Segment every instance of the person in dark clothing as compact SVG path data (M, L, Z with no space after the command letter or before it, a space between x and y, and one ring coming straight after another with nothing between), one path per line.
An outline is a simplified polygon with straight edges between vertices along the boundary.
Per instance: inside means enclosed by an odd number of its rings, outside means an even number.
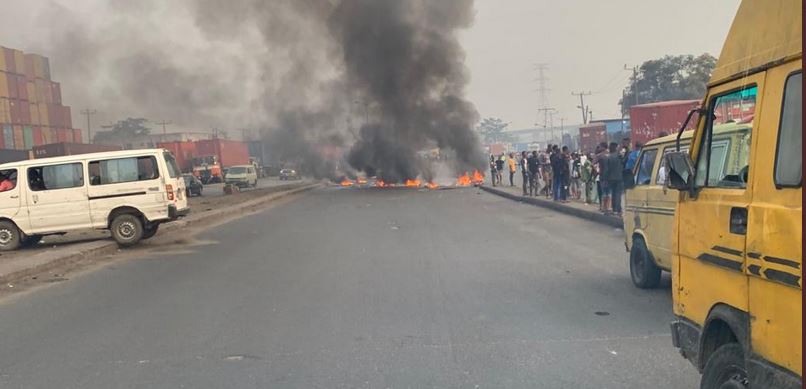
M623 169L623 164L622 159L619 154L618 143L612 142L609 146L609 154L604 158L603 165L603 179L607 179L607 187L611 197L612 210L615 214L620 216L622 211L621 206L621 197L623 190L623 177L622 173Z
M491 153L489 163L490 167L491 177L492 186L495 187L496 185L496 172L497 174L495 160L496 160L495 156Z
M522 175L523 185L523 196L526 196L528 194L527 189L529 183L528 160L529 157L527 151L521 151L521 158L519 162Z
M570 172L571 162L571 158L568 146L563 146L560 155L560 166L559 166L561 178L560 181L560 193L559 200L563 202L567 202L571 176L571 170Z
M554 145L552 149L552 153L550 157L550 163L552 171L552 192L554 201L560 201L562 195L563 177L563 160L558 146Z
M529 195L534 196L538 195L537 190L537 174L539 174L539 160L536 151L533 151L527 162L528 169L529 173Z
M504 168L505 161L504 159L504 155L503 153L495 160L496 172L496 179L499 185L504 185L503 182L503 177L502 173Z

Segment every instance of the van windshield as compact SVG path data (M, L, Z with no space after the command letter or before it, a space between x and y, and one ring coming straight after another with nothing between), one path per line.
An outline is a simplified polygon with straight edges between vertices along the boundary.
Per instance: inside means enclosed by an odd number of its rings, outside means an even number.
M168 169L168 173L171 178L177 178L181 175L181 171L178 166L174 157L170 152L164 152L164 158Z
M233 167L228 170L228 174L245 174L246 172L246 168L244 167Z

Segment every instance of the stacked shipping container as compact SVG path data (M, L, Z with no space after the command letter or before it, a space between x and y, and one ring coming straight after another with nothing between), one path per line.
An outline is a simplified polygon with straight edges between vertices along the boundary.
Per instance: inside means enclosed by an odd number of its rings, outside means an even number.
M18 50L0 47L0 149L8 149L27 150L39 145L60 142L81 142L81 131L73 129L70 107L62 105L60 84L51 80L50 68L48 58L35 54L26 54Z
M690 110L697 108L700 104L700 100L674 100L631 106L630 111L632 129L631 138L632 142L638 142L645 144L649 141L664 135L676 134L679 130L686 118ZM693 129L699 117L695 114L687 125L687 129Z

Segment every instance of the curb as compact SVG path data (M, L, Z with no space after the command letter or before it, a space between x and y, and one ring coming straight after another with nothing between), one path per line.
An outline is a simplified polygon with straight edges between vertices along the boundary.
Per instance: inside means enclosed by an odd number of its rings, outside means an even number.
M602 214L597 212L579 209L563 205L555 202L532 197L525 197L489 187L485 186L479 186L479 188L487 192L516 201L551 209L559 212L591 221L612 227L623 229L623 223L622 219Z
M94 256L104 255L116 252L120 249L116 242L108 240L101 240L84 243L75 244L52 251L46 251L34 254L28 257L24 264L18 269L5 274L0 274L0 284L11 284L22 279L54 270L65 266L70 265ZM169 223L162 227L160 231L171 231L186 227L192 222L233 213L233 212L258 206L290 195L320 187L322 183L314 183L274 193L238 204L232 205L218 209L190 215L183 219Z

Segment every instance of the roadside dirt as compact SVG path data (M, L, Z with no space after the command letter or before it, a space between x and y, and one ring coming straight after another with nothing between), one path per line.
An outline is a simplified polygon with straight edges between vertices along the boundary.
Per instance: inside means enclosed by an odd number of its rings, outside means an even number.
M38 289L77 278L82 275L112 264L135 258L150 257L158 257L192 250L196 247L216 243L196 239L196 235L239 218L264 211L290 202L308 193L303 191L255 205L236 209L223 216L196 219L184 227L166 232L161 231L154 237L128 249L118 249L113 253L82 258L43 274L37 274L18 281L12 284L0 285L0 304L14 296L18 296ZM240 193L236 195L205 198L192 198L195 203L191 205L195 212L203 213L219 207L242 203L278 192L293 189L295 185L281 187L273 187ZM57 248L62 245L70 245L91 240L110 239L108 233L102 234L96 231L87 231L85 235L73 234L71 241L63 237L64 242L43 244L38 248L23 250L12 253L16 255L25 255L39 249L50 248ZM93 232L97 237L92 237Z

